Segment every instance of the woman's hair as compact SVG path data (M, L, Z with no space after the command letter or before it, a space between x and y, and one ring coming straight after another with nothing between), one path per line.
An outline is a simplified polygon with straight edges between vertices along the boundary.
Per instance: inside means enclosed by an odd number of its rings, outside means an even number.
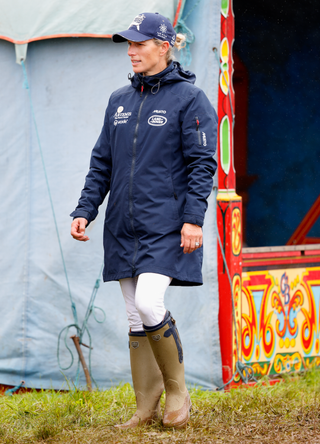
M173 53L174 48L177 48L178 50L179 51L185 47L186 45L186 36L183 34L179 33L176 35L176 39L174 47L172 47L170 46L166 54L166 60L168 65L172 62L174 58ZM154 37L153 42L154 40L155 44L160 46L163 42L162 40L156 39Z

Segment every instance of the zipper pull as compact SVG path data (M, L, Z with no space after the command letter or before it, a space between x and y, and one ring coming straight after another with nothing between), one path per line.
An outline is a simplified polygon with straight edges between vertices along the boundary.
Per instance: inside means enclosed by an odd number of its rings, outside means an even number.
M143 83L141 83L141 89L140 98L142 96L144 89Z
M200 121L199 123L199 119L196 115L195 119L196 121L196 129L198 136L198 144L201 145L202 145L201 140L201 132L199 131Z
M199 124L200 126L199 118L197 117L195 117L196 123L196 131L199 131Z

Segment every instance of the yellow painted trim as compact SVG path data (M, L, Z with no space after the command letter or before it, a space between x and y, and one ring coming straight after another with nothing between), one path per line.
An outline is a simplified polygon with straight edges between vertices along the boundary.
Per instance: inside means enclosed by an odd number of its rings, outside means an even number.
M242 197L238 195L237 194L235 190L219 190L217 196L217 201L241 201L242 199Z

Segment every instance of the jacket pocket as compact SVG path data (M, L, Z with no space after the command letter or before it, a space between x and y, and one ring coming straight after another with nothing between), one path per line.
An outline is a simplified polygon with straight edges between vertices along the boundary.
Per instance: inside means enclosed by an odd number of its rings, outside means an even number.
M170 193L170 199L173 212L173 218L175 219L179 219L178 202L178 197L175 191L173 181L171 174L167 179L167 181L166 181L168 185Z
M105 219L109 219L108 218L113 209L116 205L114 201L114 193L111 192L111 189L109 192L109 196L106 211L106 215Z
M198 139L198 143L201 147L202 144L201 139L200 122L199 118L196 115L195 118L196 130Z

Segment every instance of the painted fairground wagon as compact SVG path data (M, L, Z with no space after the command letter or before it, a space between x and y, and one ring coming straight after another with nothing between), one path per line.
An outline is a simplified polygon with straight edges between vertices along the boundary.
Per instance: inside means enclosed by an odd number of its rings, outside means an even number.
M241 147L234 138L234 125L238 115L236 109L241 109L241 102L236 108L238 91L240 101L245 99L241 85L234 89L233 80L234 60L232 56L232 50L234 39L234 17L231 2L226 1L222 3L221 18L221 28L219 96L218 106L219 124L218 157L219 165L217 199L217 218L219 233L218 265L219 287L219 319L223 377L224 383L230 383L228 387L251 381L263 376L268 376L275 380L281 373L296 372L320 366L320 238L306 236L320 215L320 195L316 200L288 241L286 246L253 248L242 248L243 224L242 199L237 193L234 152ZM243 112L238 122L243 123ZM235 64L239 64L239 60L235 56Z

